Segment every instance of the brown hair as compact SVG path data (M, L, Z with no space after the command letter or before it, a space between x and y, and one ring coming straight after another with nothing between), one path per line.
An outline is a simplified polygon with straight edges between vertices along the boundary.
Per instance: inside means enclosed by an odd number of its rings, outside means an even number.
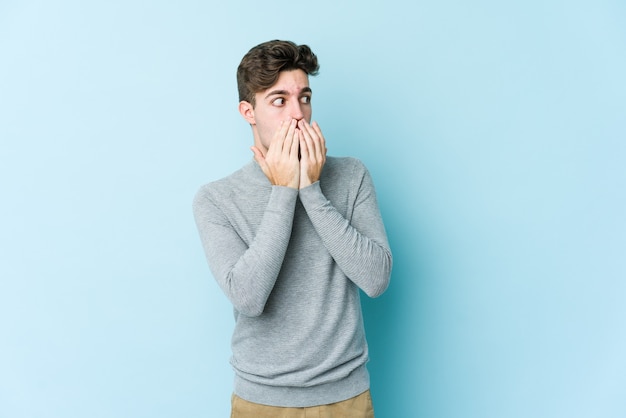
M237 70L237 82L240 101L246 101L255 106L255 94L271 87L278 79L280 72L300 69L309 75L317 75L319 68L316 56L307 45L297 45L290 41L273 40L255 46L244 56Z

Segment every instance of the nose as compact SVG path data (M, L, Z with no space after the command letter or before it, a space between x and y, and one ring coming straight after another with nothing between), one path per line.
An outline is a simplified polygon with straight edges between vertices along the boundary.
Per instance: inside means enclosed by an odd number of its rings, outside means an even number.
M292 118L298 120L298 121L304 118L304 114L301 103L300 102L296 100L297 101L292 101L292 105L290 109L290 113Z

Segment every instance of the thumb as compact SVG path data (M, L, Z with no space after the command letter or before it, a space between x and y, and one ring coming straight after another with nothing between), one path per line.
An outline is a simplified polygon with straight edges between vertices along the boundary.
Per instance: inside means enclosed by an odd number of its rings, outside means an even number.
M261 164L265 162L265 159L263 154L260 149L255 146L253 146L250 148L254 155L254 159L258 162L257 163Z

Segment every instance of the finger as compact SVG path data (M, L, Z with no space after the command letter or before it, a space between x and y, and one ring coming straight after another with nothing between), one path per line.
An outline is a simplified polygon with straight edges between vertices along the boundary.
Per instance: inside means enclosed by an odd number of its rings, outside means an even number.
M272 154L276 153L281 154L283 146L287 133L288 129L290 125L285 121L281 121L278 129L275 133L270 144L268 152L272 152Z
M313 139L317 134L307 122L303 120L299 121L299 127L303 132L306 135L311 139Z
M319 125L316 121L313 121L311 125L312 129L314 129L320 137L323 137L321 129Z
M325 139L322 133L321 129L316 121L315 120L312 124L312 128L316 133L320 140L320 144L322 145L323 152L325 155L326 151Z
M326 155L327 150L326 147L326 139L324 138L324 134L322 134L322 130L318 124L316 123L318 122L313 121L312 128L315 132L316 133L319 140L320 147L319 148L320 155L323 159Z
M323 149L323 143L320 142L320 138L316 131L307 123L303 121L302 126L303 131L304 129L304 136L308 147L308 151L310 155L318 161L321 161L325 152Z
M316 135L317 135L315 131L312 128L306 121L302 120L299 121L299 126L301 130L302 130L312 138Z
M309 132L306 127L307 123L303 121L300 121L299 126L300 126L301 136L300 143L301 141L301 150L302 160L305 161L308 159L310 154L313 153L314 147L313 141Z
M296 137L294 138L290 152L290 156L294 157L293 156L297 157L299 152L301 148L302 136L302 131L298 129L299 130L295 131Z
M253 146L249 149L251 149L254 155L254 159L261 165L265 163L265 157L261 150L257 147L255 146Z
M293 147L293 143L298 141L296 136L297 121L295 119L292 119L288 125L288 129L285 138L283 142L283 146L282 150L283 154L290 154Z

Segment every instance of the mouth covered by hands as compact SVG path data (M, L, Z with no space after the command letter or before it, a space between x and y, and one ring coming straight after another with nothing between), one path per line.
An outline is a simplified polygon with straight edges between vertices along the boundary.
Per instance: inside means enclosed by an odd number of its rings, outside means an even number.
M293 119L289 121L283 121L274 135L269 147L265 153L254 145L252 149L255 159L271 184L300 189L308 186L319 180L326 158L327 151L324 138L318 124L314 122L310 125L304 120L297 121Z

